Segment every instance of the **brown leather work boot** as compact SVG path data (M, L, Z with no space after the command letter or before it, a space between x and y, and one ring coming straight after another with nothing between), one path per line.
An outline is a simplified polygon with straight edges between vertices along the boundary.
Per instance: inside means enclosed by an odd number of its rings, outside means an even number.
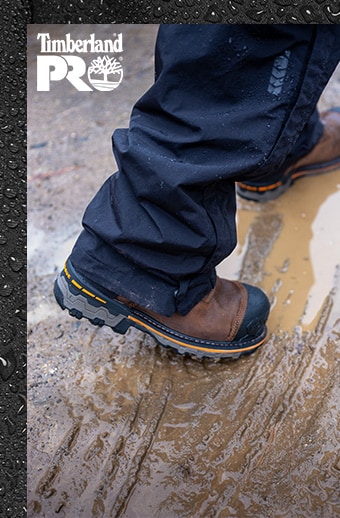
M295 163L282 173L282 177L274 183L240 182L237 185L237 193L243 198L256 201L269 201L275 199L286 191L298 178L330 172L335 170L340 167L340 106L324 112L319 116L324 126L324 131L322 136L318 142L310 152Z
M91 286L91 282L78 275L69 259L55 282L54 291L55 297L62 309L68 309L70 315L80 319L84 317L88 319L95 325L107 325L116 332L124 334L131 325L153 336L161 345L175 349L178 353L194 355L200 357L236 358L243 354L251 353L263 343L266 335L266 323L270 307L266 295L258 288L235 281L230 281L218 278L214 289L186 315L182 316L176 313L169 318L145 309L121 297L110 298Z

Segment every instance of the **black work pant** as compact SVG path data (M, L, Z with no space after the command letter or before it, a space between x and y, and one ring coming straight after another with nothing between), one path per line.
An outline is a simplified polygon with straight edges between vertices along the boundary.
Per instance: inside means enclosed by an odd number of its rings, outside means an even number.
M235 181L274 180L282 170L309 151L321 136L322 128L316 109L316 103L340 58L340 27L327 25L161 25L157 41L155 59L155 82L133 108L129 129L117 129L113 135L113 148L119 171L107 180L86 209L83 221L84 229L73 249L71 260L78 271L112 293L122 295L145 307L166 315L177 311L184 315L210 291L216 280L215 266L232 252L236 244L235 209Z

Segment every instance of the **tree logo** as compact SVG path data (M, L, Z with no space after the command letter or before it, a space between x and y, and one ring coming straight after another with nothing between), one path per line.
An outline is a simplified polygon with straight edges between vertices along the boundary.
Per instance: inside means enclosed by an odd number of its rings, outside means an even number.
M118 87L121 82L123 78L123 69L121 64L115 57L111 58L107 55L102 57L100 56L92 61L88 69L88 79L94 88L100 91L109 91L113 90Z

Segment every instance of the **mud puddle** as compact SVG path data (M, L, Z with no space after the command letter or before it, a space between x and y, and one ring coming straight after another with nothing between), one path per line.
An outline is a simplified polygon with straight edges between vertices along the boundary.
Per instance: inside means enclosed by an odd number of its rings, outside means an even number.
M329 179L323 176L299 180L286 196L260 206L238 199L238 229L239 241L230 261L226 259L218 268L219 274L228 278L235 276L246 282L251 282L255 277L265 291L272 296L272 321L270 327L274 333L280 329L289 330L298 323L306 330L311 329L333 287L337 267L340 263L340 235L337 218L339 214L340 200L340 170L336 170Z
M189 518L340 517L339 487L340 459L338 447L340 310L339 223L340 171L299 182L277 201L259 205L239 200L238 223L239 244L232 257L218 268L223 275L259 285L269 294L272 304L267 343L254 354L235 361L200 361L181 357L157 346L151 338L133 329L123 337L104 329L95 328L85 321L75 321L55 306L52 293L53 279L79 231L81 215L89 199L113 169L109 139L115 125L127 126L129 107L152 81L152 57L155 26L125 26L127 46L124 60L131 63L130 76L134 88L118 89L112 119L112 99L95 93L96 102L78 94L67 100L67 106L61 110L59 89L54 96L39 96L29 88L29 120L29 144L46 142L46 127L58 116L59 124L48 129L48 143L42 147L29 147L29 237L28 418L28 517L117 518ZM321 108L340 100L339 71L323 96ZM34 75L32 55L28 74ZM104 107L99 117L96 103ZM103 34L111 29L102 25Z

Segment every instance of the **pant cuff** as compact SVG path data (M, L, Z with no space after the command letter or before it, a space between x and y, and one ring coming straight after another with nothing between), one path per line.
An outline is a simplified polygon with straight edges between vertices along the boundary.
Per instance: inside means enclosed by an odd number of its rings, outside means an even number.
M102 259L107 256L107 245L91 234L84 230L79 237L70 256L70 260L76 271L82 276L86 278L108 296L113 298L119 295L145 308L165 316L171 316L176 312L184 316L211 291L216 281L216 274L215 270L179 280L159 278L153 273L143 270L114 250L110 249L110 262Z

